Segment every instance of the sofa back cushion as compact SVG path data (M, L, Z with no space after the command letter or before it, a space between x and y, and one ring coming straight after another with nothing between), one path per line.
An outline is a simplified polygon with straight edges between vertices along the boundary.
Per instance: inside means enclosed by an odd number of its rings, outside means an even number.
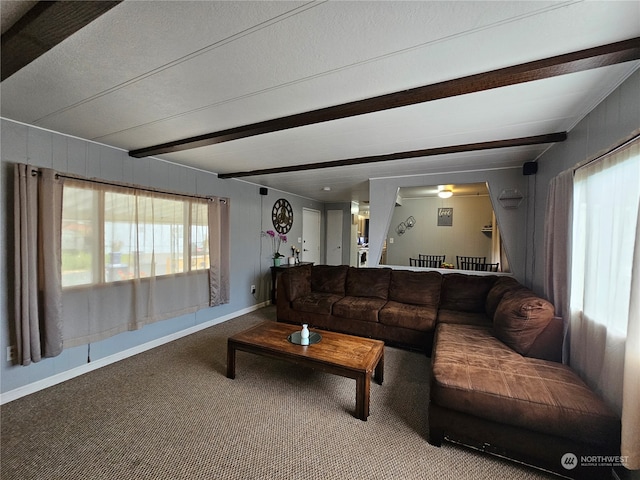
M440 306L440 309L468 312L484 313L486 300L488 294L497 278L495 275L472 275L453 273L443 275L443 279Z
M389 291L391 272L391 268L361 268L349 267L348 270L346 284L346 295L357 297L372 297L387 300Z
M504 295L508 292L517 290L525 287L518 282L514 277L508 276L500 276L495 282L493 286L487 295L485 306L485 312L489 318L493 319L497 308Z
M311 272L311 288L313 292L336 294L344 296L345 292L345 285L348 267L347 265L332 266L330 265L313 265Z
M284 288L286 297L291 302L303 296L308 295L311 291L311 265L303 265L288 269L282 273L282 284Z
M429 271L424 272L399 270L392 270L389 292L389 300L401 303L416 305L430 306L437 309L439 303L442 283L442 276L439 272Z
M543 332L554 317L554 306L546 300L539 297L525 287L505 294L496 310L493 323L494 335L504 343L520 354L527 356L537 337Z

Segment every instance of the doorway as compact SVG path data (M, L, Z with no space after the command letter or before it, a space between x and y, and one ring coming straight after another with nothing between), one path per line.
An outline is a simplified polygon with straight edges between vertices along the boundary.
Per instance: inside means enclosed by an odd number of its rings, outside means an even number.
M321 215L320 211L306 208L303 208L302 217L302 256L301 261L306 262L312 262L316 265L320 263L320 239Z
M326 236L327 240L326 247L326 263L329 265L341 265L343 262L342 254L343 234L343 210L327 210L327 225Z

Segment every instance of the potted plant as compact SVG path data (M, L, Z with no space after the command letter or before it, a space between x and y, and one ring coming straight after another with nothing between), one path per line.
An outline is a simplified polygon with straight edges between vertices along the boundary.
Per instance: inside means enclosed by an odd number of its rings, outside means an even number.
M261 236L269 236L272 242L273 257L274 266L280 266L281 258L285 256L279 252L280 245L283 243L287 244L287 239L286 235L282 234L277 234L272 230L268 230L265 232L261 232Z

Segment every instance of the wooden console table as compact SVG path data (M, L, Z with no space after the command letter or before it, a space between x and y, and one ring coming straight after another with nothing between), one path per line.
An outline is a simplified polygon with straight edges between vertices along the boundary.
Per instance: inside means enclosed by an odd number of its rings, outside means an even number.
M313 262L299 262L301 263L291 265L285 264L278 266L271 266L272 285L271 290L271 298L272 304L276 304L276 299L277 291L276 293L277 285L277 280L278 274L288 269L297 267L305 265L313 265Z

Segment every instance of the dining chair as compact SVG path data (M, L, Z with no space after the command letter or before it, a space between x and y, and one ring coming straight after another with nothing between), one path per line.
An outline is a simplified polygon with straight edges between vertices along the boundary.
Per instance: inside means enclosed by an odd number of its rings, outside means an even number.
M496 272L498 271L499 263L481 263L465 262L461 262L461 269L466 270L479 271Z
M468 270L480 270L474 266L476 265L481 264L486 264L486 257L480 257L460 256L456 256L457 264L457 269Z
M425 263L421 266L435 268L440 268L445 261L446 255L433 255L419 254L418 258L420 262Z

